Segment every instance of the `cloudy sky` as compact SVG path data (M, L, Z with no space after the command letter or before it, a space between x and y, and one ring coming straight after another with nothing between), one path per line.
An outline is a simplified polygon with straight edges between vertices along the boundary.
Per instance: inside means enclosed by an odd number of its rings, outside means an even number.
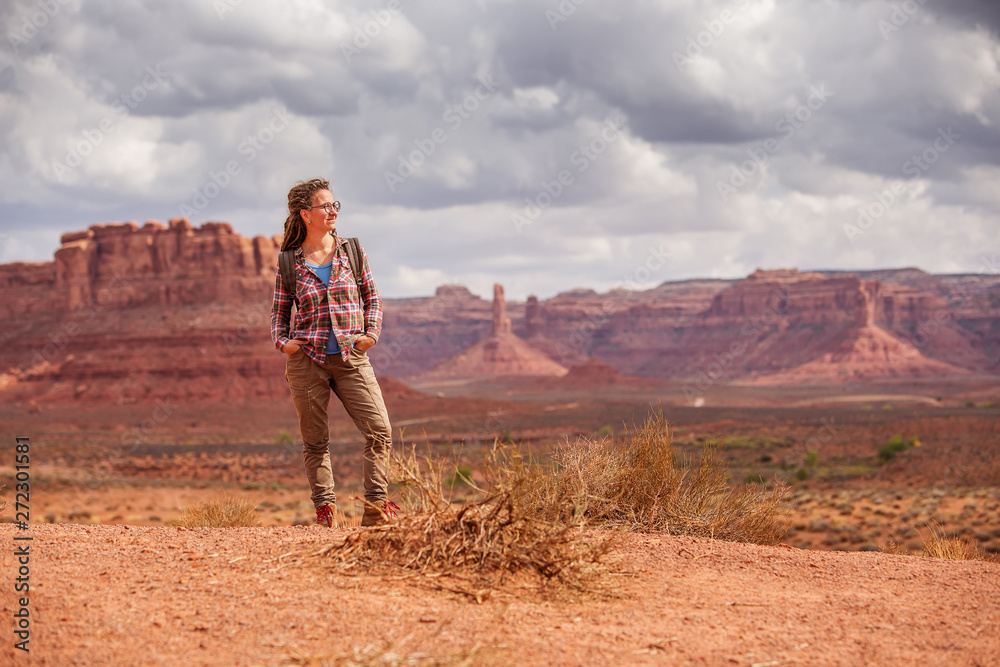
M0 9L3 43L0 53L0 262L50 260L62 233L103 222L189 217L193 223L226 220L244 236L281 233L287 190L296 180L326 176L343 205L338 232L363 239L384 296L429 295L439 283L458 282L487 297L494 282L503 282L510 297L549 296L573 288L651 287L668 279L738 277L762 268L857 269L915 266L936 273L995 271L1000 245L1000 4L992 0L474 0L357 0L6 0Z

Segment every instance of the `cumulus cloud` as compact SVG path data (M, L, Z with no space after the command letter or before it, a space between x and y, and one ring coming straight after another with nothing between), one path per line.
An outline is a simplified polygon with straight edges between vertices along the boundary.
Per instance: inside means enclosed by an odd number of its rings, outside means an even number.
M1000 15L994 3L866 0L787 3L770 0L622 0L616 3L489 0L465 3L283 1L17 0L0 8L0 138L0 223L4 261L45 259L59 233L106 221L189 216L193 222L228 220L244 235L280 233L286 189L298 179L326 175L342 201L341 232L362 237L387 297L429 294L442 282L459 282L486 296L493 282L504 282L510 297L547 296L576 287L650 286L669 279L742 276L758 267L855 269L914 266L937 272L978 271L980 253L995 251L1000 205L994 186L1000 159ZM640 283L634 278L652 252L669 259Z

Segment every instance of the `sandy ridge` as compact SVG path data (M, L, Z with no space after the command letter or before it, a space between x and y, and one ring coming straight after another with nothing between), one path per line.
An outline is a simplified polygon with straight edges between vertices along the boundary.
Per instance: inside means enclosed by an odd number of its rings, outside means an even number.
M1000 566L991 563L943 561L872 553L824 552L737 544L683 537L624 535L615 553L623 575L610 575L620 594L615 599L549 600L532 593L499 594L482 604L408 580L336 574L325 561L307 556L349 530L312 527L183 530L175 528L65 525L32 525L32 665L110 664L211 665L299 664L387 658L387 664L583 664L636 663L770 665L946 664L987 666L1000 654ZM9 623L3 623L1 663L11 664L13 640ZM0 569L9 580L14 570L12 549L3 548ZM0 525L0 540L13 545L14 527ZM9 619L15 601L5 592L2 612Z

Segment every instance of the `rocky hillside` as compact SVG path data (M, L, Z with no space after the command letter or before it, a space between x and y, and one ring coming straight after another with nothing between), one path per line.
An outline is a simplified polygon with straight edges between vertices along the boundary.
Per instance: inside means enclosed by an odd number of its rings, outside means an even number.
M53 262L0 265L0 312L9 324L0 347L0 389L8 400L59 401L81 399L123 404L162 398L224 400L267 398L285 391L280 354L269 346L269 308L279 239L241 237L227 223L206 223L196 229L185 219L175 219L166 226L157 222L96 225L85 231L65 234Z
M626 374L675 379L741 380L785 377L788 381L866 379L995 373L1000 370L1000 276L933 276L916 270L872 274L800 273L794 270L758 271L742 281L699 280L668 283L644 292L573 290L541 302L531 296L525 304L507 303L513 331L566 368L596 358ZM392 356L387 358L401 376L413 376L490 334L490 303L471 296L462 287L440 287L434 297L394 302L384 335ZM447 344L450 321L462 322L456 346Z
M595 358L625 374L689 381L793 382L1000 373L1000 276L936 276L912 269L858 273L800 273L794 270L758 271L744 280L697 280L668 283L644 292L573 290L548 299L505 303L510 332L566 369ZM0 265L0 311L8 325L0 340L0 391L8 401L98 400L125 403L170 397L182 400L239 400L284 397L283 358L269 343L269 313L279 238L243 238L224 223L206 223L196 229L186 220L99 225L63 236L53 262ZM386 299L384 335L370 355L379 374L411 379L432 369L489 337L494 330L493 304L456 285L444 285L426 298Z

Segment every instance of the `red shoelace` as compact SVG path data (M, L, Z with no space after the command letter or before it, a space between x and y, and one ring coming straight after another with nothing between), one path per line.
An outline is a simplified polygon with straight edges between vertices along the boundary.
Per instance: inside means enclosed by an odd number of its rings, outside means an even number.
M324 506L316 510L317 518L317 524L325 525L329 527L332 527L334 513L331 505L325 505Z
M395 519L399 517L397 513L400 509L394 502L390 501L385 501L383 505L383 511L388 518Z

